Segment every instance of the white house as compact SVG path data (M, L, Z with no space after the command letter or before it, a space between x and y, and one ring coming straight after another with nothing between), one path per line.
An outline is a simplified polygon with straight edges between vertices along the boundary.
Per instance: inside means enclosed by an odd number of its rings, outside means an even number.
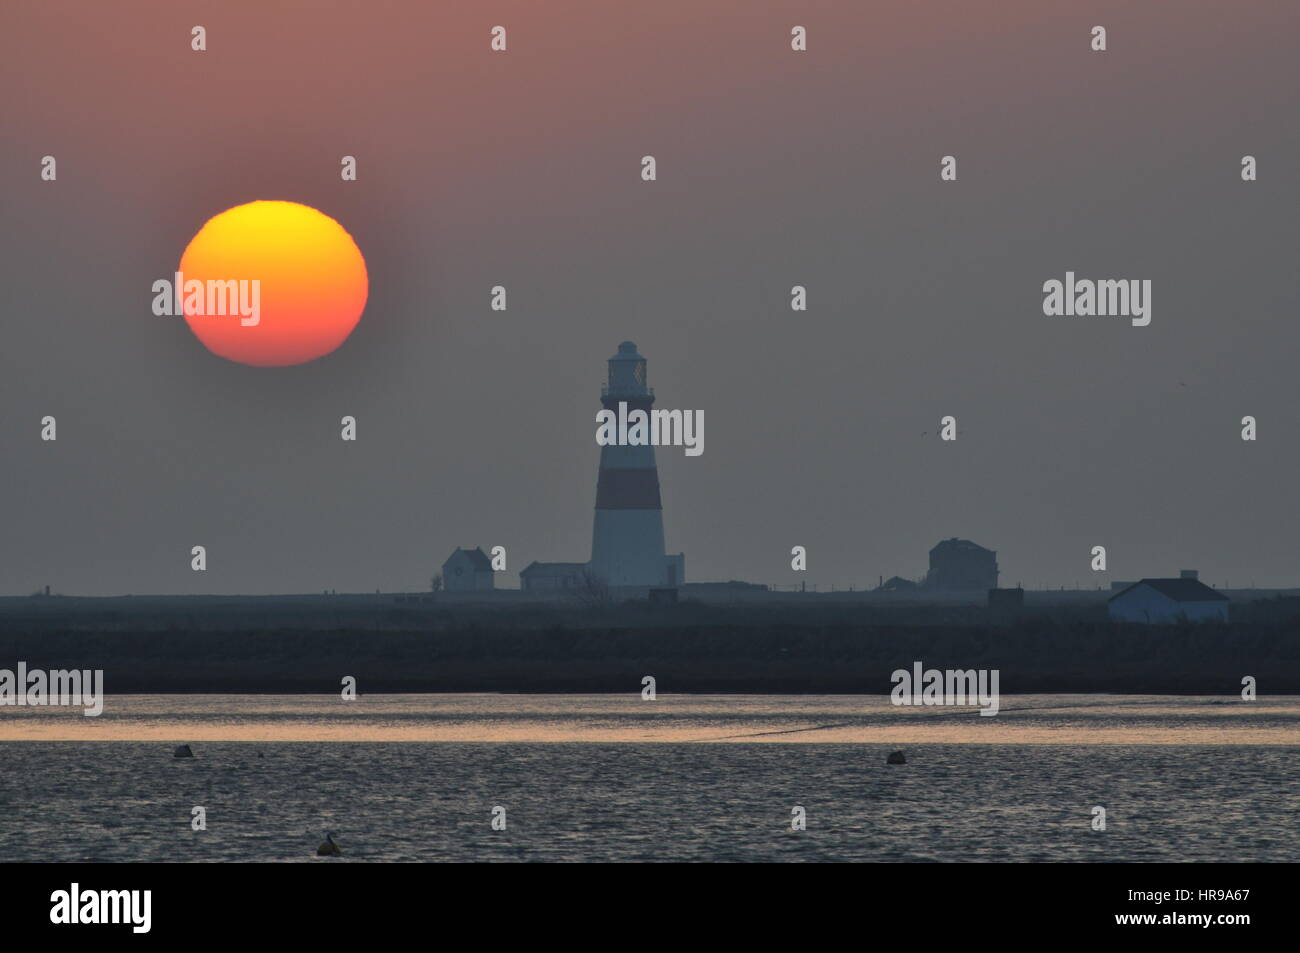
M458 547L444 563L442 568L443 584L446 591L481 591L494 589L494 574L489 557L478 547L472 550L468 550Z
M1146 578L1129 586L1110 598L1108 604L1109 617L1114 621L1156 624L1168 624L1182 622L1227 622L1229 599L1189 574L1181 578Z

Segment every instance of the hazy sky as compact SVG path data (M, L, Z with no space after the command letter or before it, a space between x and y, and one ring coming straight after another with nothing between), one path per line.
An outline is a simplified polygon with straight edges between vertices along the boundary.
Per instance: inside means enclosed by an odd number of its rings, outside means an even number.
M1295 501L1300 459L1296 253L1300 243L1299 5L1281 2L904 4L704 2L468 3L86 4L8 0L0 22L0 278L6 293L0 371L0 593L287 592L421 589L454 546L506 545L514 575L530 561L588 558L598 456L594 419L606 360L624 338L638 342L662 407L705 411L706 453L659 450L668 550L686 552L687 579L873 586L880 575L919 576L938 538L965 536L998 551L1005 584L1093 584L1195 568L1214 583L1300 584ZM291 369L246 368L208 354L179 319L151 315L152 281L171 275L187 242L210 215L256 198L301 201L334 216L354 235L370 269L370 301L354 336L330 357ZM1151 279L1152 322L1044 316L1041 284L1070 270L1082 277ZM1089 550L1106 545L1111 572L1089 573ZM490 27L507 26L509 52L488 51ZM808 27L809 52L790 52L791 25ZM809 311L789 310L791 285L808 286ZM956 443L935 436L944 414L959 418ZM209 571L190 571L190 546L208 547ZM340 181L340 156L358 157L358 182ZM1092 25L1108 27L1108 52L1089 51ZM1240 181L1242 155L1258 157L1259 182ZM509 311L488 310L494 284L508 287ZM190 51L191 25L207 26L208 52ZM343 414L358 418L358 442L338 439ZM808 547L808 573L789 570L794 544ZM657 156L658 182L640 181L643 154ZM957 156L958 181L939 181L943 155ZM58 441L38 439L45 414L58 417ZM58 158L58 181L39 180L44 154ZM1258 417L1259 440L1239 439L1245 414Z

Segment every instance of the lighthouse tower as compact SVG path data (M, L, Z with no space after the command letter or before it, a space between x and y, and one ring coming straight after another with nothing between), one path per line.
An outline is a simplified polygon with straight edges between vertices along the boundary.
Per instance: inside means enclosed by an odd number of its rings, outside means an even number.
M601 447L590 570L611 586L653 586L676 585L683 581L684 557L666 558L659 483L653 445L608 445ZM601 400L604 408L618 414L620 403L626 403L627 413L639 409L649 414L654 400L653 390L647 386L646 362L631 341L625 341L608 361L608 382L602 387Z

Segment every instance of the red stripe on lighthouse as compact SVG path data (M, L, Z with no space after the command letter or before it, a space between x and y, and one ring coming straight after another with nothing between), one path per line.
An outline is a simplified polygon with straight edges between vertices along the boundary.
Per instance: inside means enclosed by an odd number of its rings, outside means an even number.
M662 509L656 467L638 469L600 469L598 479L596 509Z

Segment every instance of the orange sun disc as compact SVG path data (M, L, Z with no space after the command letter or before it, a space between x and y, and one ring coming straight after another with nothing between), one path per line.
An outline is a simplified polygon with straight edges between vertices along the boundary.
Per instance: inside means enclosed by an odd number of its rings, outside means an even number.
M253 366L284 366L304 363L331 353L346 340L362 316L368 293L368 277L363 256L349 233L335 220L311 207L287 201L256 201L226 210L207 221L187 246L180 260L182 307L189 327L212 354Z

